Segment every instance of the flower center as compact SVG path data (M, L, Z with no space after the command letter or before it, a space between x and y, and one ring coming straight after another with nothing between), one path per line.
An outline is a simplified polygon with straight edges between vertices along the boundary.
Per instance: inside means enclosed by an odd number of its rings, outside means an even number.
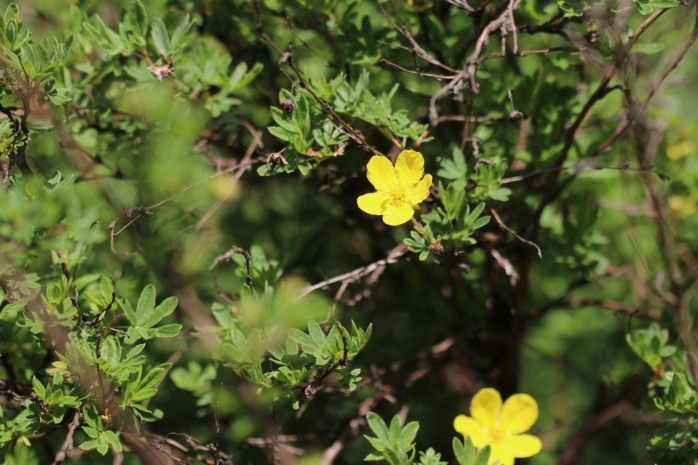
M508 436L508 433L497 426L493 427L492 427L489 431L492 442L492 443L496 443L499 442L507 436Z
M390 191L389 196L388 203L393 206L398 206L404 202L407 195L407 190L404 186L399 184L395 184Z

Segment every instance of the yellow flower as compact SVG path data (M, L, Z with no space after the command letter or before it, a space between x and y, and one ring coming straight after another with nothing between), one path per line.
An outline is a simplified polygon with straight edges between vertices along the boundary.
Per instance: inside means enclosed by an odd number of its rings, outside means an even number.
M686 156L690 154L695 151L695 147L692 140L683 140L682 142L668 146L666 153L667 157L668 158L673 161L677 160Z
M456 431L470 438L476 448L482 448L489 444L491 448L491 454L489 460L489 465L498 460L500 465L513 465L515 458L523 458L530 457L540 452L542 444L539 438L528 434L521 434L528 430L534 424L538 417L538 406L536 400L526 394L515 394L510 397L502 404L501 394L496 390L491 388L483 388L472 399L470 409L472 417L461 415L457 416L454 421L454 427Z
M683 196L671 195L668 200L668 204L672 212L679 218L688 216L696 212L697 208L695 203L690 199Z
M424 170L424 159L421 153L411 150L403 150L398 156L394 167L388 158L381 156L372 156L367 166L367 177L377 192L361 195L357 200L357 204L362 211L372 215L382 215L382 219L387 225L396 226L405 223L411 219L417 206L428 197L432 180L432 176L428 174L422 178Z

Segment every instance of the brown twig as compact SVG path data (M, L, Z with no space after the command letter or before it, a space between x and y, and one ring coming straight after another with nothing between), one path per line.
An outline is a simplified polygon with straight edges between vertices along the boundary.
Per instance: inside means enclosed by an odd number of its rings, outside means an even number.
M80 412L76 410L73 419L69 425L65 440L64 440L63 444L54 458L53 465L62 465L65 461L68 456L68 454L73 447L73 436L76 430L79 425L80 416Z
M666 204L654 179L645 173L641 173L640 179L654 214L654 221L660 253L663 261L669 286L668 292L659 285L657 291L667 304L674 309L674 316L686 354L689 374L694 384L698 382L698 358L696 354L695 339L692 330L689 312L690 305L698 291L698 285L690 282L682 274L674 249L676 240L670 226L670 219ZM655 133L662 131L661 127L647 132L647 125L643 118L649 103L667 77L675 68L698 38L698 4L696 4L694 25L689 37L672 61L663 71L646 98L641 102L637 102L627 90L624 94L633 136L632 140L637 161L640 166L646 166L654 157L659 147L660 139Z
M398 26L392 19L392 15L390 15L386 12L382 3L376 2L383 15L390 23L394 29L395 29L409 41L412 47L411 52L433 65L451 72L457 72L456 70L443 63L428 53L416 40L412 35L406 25Z
M603 76L591 96L589 97L573 122L564 132L564 144L554 164L556 168L562 167L568 158L575 139L579 130L594 106L613 90L619 87L609 87L612 78L618 73L634 45L644 33L666 10L657 10L642 23L625 45L615 61L607 65ZM597 148L596 154L600 154L608 148L629 126L632 115L626 115L626 122L620 125L616 132ZM547 204L557 197L572 180L569 180L556 188L550 189L536 212L536 218L540 215ZM558 178L560 171L551 171L555 173L547 183L552 186ZM585 48L581 44L578 48Z
M518 8L521 0L509 0L508 4L504 11L496 18L487 24L480 33L477 40L473 51L468 58L464 67L445 85L440 89L431 97L429 107L429 117L432 127L438 124L439 115L436 106L436 102L440 97L449 92L459 92L466 81L468 81L472 92L477 92L478 86L476 80L477 69L484 46L488 42L490 35L497 30L501 30L504 39L507 32L513 32L516 36L516 26L514 22L513 11ZM517 38L515 40L514 52L518 46Z
M245 259L246 263L246 283L249 288L252 289L252 277L251 272L250 265L252 258L251 254L246 250L242 248L237 246L232 246L228 251L221 255L217 256L212 264L209 268L209 271L216 267L219 263L231 260L234 255L238 254L242 255Z
M539 246L533 242L524 238L507 226L505 225L495 209L490 206L488 209L499 226L504 230L510 233L516 237L520 241L533 247L537 250L538 257L542 259L542 252Z
M321 460L321 465L331 465L348 441L359 435L365 424L363 419L367 413L374 409L382 400L393 399L397 392L403 388L412 384L432 371L447 357L456 341L455 337L449 337L432 346L428 351L418 355L416 359L404 360L394 363L391 368L391 372L396 373L403 371L402 375L397 377L391 384L385 385L377 381L372 384L380 389L375 395L363 401L359 407L343 421L336 434L336 438L330 446L325 451Z
M210 218L230 197L236 190L236 184L241 178L244 172L248 170L252 165L252 156L258 147L263 147L263 143L261 137L261 131L257 131L251 124L243 120L239 120L239 123L249 131L253 137L253 141L247 149L243 157L237 165L235 173L230 180L231 185L223 197L218 200L202 217L194 226L194 230L200 230Z
M558 461L556 465L571 465L577 462L580 451L589 440L594 433L605 425L613 421L627 411L629 407L628 401L621 400L607 407L602 411L598 413L578 432L569 440Z
M292 70L298 80L301 87L308 92L315 101L346 131L347 135L351 138L367 151L376 154L383 154L368 143L362 134L358 132L339 115L329 104L326 100L317 95L293 61L293 56L291 48L283 53L270 37L266 33L261 30L261 25L259 25L260 31L260 35L274 50L280 57L279 64L287 64Z
M318 283L304 287L301 292L299 298L307 295L316 290L321 289L335 283L342 282L350 283L358 280L379 270L384 269L387 265L395 263L405 254L407 250L404 244L400 244L390 251L386 259L382 259L365 266L361 267L349 272L330 278Z

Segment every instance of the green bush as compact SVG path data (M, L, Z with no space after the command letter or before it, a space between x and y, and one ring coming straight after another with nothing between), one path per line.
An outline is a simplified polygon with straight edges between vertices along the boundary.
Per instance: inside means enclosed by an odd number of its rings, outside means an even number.
M241 464L353 464L363 462L479 465L603 463L698 463L698 359L695 340L698 240L695 78L698 5L690 1L414 0L300 0L96 1L36 0L8 5L0 18L0 458L2 464Z

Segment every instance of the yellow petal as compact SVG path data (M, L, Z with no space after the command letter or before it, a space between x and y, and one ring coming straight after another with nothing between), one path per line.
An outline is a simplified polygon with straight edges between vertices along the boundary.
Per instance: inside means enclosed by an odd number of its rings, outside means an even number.
M499 444L492 444L490 456L488 461L488 465L492 465L496 462L498 462L498 465L514 465L514 456L508 454L506 450L502 449Z
M427 174L415 187L407 192L406 200L414 206L416 206L423 201L429 196L429 190L431 186L432 182L432 175Z
M398 156L395 166L395 172L400 183L408 187L412 186L418 182L422 176L424 171L424 161L423 157L420 153L413 150L403 150Z
M367 165L367 177L376 190L382 192L389 192L397 183L397 178L395 173L395 169L389 159L383 156L379 156L375 155L370 159Z
M503 438L498 445L503 454L518 458L526 458L538 454L542 448L542 442L538 437L527 434L521 435L514 435Z
M414 210L410 204L406 202L401 202L396 205L392 204L388 204L383 214L383 222L390 226L397 226L407 222L414 216Z
M529 430L536 421L539 413L537 402L530 396L526 394L514 394L506 400L502 409L501 422L500 426L502 430L512 433L521 433Z
M502 406L502 401L500 393L496 390L492 388L483 388L473 397L470 408L472 417L486 428L491 429L497 425Z
M387 195L381 192L375 192L371 193L362 195L357 198L357 204L360 209L365 212L372 215L382 215L384 211L384 204L387 199Z
M473 443L474 446L478 448L482 448L490 442L490 438L488 432L484 430L480 424L472 418L464 415L458 415L454 421L454 429L465 437L469 437Z

